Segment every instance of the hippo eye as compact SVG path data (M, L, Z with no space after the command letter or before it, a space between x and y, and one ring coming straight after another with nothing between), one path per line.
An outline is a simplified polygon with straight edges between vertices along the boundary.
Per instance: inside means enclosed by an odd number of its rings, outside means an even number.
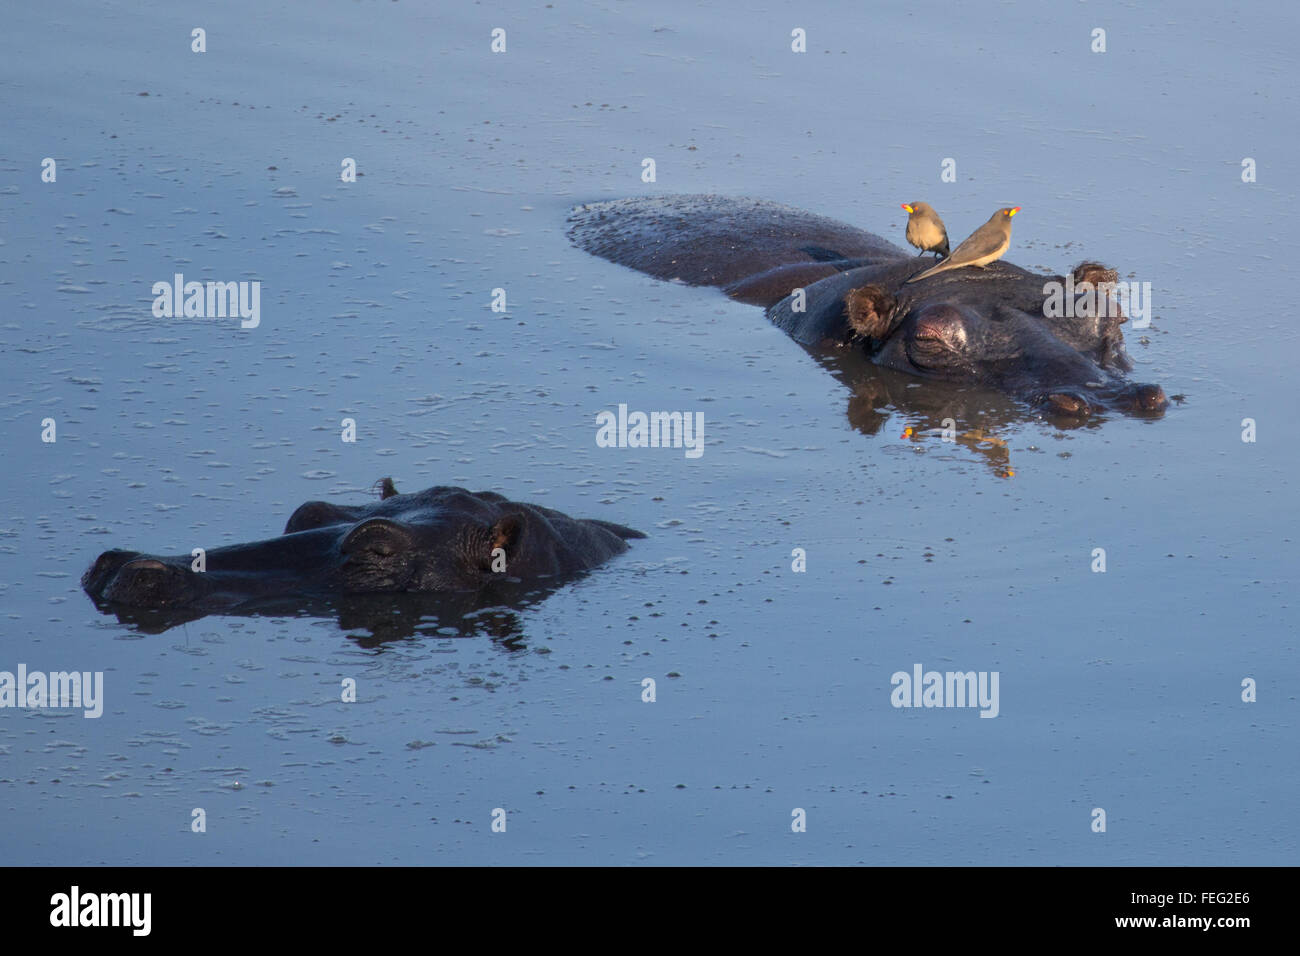
M911 343L908 349L908 359L915 368L924 370L940 364L940 357L943 350L939 342L935 340L916 340Z
M928 329L923 326L915 330L906 342L906 354L911 365L918 370L930 371L946 368L951 362L951 346L947 339L936 329Z
M933 351L937 349L946 349L948 345L947 338L937 330L921 328L917 330L911 338L912 342L923 349Z

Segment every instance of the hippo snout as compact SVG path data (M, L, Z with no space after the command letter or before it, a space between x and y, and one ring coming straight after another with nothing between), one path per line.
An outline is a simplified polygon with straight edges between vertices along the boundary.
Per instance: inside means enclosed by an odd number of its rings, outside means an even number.
M1140 415L1147 414L1157 415L1165 410L1169 401L1161 386L1152 384L1136 384L1132 385L1097 387L1070 387L1052 390L1037 398L1036 404L1044 408L1049 415L1061 419L1085 419L1109 409L1119 410Z
M188 572L164 562L158 558L136 552L116 550L103 553L83 576L82 585L87 592L102 602L137 607L169 607L185 603L193 597Z

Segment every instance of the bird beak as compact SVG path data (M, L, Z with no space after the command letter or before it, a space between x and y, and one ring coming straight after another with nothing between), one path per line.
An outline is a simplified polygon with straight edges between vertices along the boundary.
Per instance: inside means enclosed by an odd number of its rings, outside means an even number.
M911 214L914 210L910 205L906 204L900 204L900 207Z
M1020 211L1022 207L1014 207L1007 213L1008 217L1012 217Z

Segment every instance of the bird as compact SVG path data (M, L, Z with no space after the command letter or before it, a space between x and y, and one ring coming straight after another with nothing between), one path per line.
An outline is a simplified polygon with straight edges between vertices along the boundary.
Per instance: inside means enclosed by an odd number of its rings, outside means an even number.
M921 250L919 255L928 252L935 252L937 256L947 257L949 253L949 242L944 223L930 205L924 202L901 203L901 208L910 213L905 235L908 243Z
M991 218L954 249L948 257L925 271L906 280L910 283L942 271L969 266L983 267L1001 257L1009 247L1011 235L1011 218L1022 209L1018 206L999 209Z

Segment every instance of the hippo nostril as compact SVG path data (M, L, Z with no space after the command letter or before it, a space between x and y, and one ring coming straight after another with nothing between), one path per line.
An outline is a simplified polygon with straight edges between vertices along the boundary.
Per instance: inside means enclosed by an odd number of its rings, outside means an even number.
M1055 392L1045 396L1044 401L1050 411L1058 415L1073 417L1084 417L1090 415L1092 411L1091 405L1083 396L1068 392Z
M117 549L103 552L83 575L81 583L83 587L93 594L100 594L111 582L117 573L123 566L140 557L139 552Z
M155 587L165 581L168 576L168 569L166 565L159 561L152 559L143 559L128 563L118 571L117 578L118 582L129 582L133 589Z
M1135 394L1135 403L1141 410L1156 411L1164 409L1168 404L1168 400L1162 388L1157 385L1144 384L1137 387Z
M139 558L123 564L103 588L102 596L108 601L140 607L164 606L185 591L184 573L154 558Z

